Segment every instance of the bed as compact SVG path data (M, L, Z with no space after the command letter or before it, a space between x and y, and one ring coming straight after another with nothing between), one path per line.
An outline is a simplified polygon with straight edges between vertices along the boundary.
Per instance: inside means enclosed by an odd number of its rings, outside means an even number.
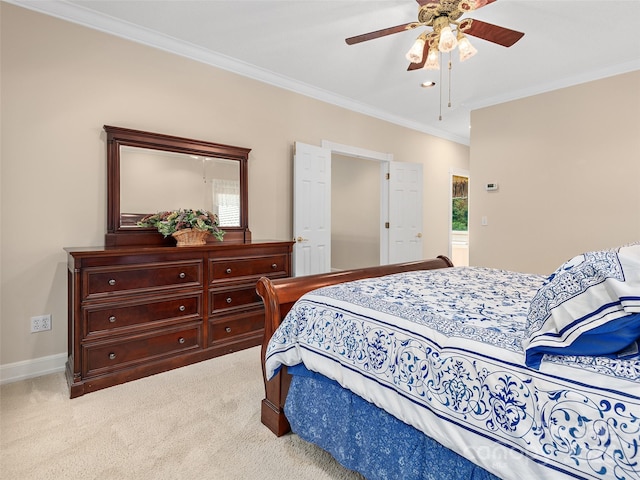
M476 267L454 267L446 257L424 261L274 281L262 278L256 287L265 304L266 322L263 361L266 394L262 404L262 422L278 436L291 431L328 451L346 467L362 473L366 478L437 479L640 479L640 359L637 352L640 335L640 244L578 255L547 276Z

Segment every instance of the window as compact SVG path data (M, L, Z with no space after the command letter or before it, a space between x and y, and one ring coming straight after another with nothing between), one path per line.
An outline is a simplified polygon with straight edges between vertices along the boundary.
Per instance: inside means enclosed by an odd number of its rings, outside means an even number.
M452 182L452 231L468 231L468 178L454 175Z

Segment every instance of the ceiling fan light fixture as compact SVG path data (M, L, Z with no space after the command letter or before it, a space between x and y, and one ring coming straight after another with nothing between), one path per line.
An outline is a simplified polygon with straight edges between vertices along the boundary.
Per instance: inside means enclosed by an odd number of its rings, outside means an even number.
M477 50L470 42L467 37L460 33L458 36L458 40L459 58L461 62L466 60L472 57L477 53Z
M439 51L444 52L449 52L456 48L457 44L456 38L451 29L449 25L446 25L440 32L440 37L439 41L438 46Z
M413 63L420 63L422 60L423 52L425 43L425 39L421 37L418 37L406 55L407 60Z
M439 65L439 53L437 48L433 47L429 49L429 50L425 64L423 68L430 70L439 70L440 66Z

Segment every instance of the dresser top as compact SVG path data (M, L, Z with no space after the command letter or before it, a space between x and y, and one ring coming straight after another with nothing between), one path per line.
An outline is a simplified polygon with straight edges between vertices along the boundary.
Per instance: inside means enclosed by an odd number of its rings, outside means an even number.
M161 253L166 254L191 252L195 253L211 251L211 250L244 249L251 250L260 247L293 245L293 241L271 240L258 240L249 242L224 242L208 243L205 245L199 245L183 247L171 246L97 246L75 247L65 247L64 250L69 254L73 256L98 255L156 254Z

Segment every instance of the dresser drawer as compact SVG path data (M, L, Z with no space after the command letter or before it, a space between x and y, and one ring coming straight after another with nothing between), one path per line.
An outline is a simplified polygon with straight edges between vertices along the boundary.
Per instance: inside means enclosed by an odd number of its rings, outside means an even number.
M117 333L131 328L147 326L152 327L163 321L179 322L202 317L202 296L198 292L190 295L183 295L172 298L162 297L155 297L126 302L115 302L105 305L88 307L83 309L84 325L83 338Z
M272 277L284 277L288 275L287 268L288 254L239 259L214 259L210 261L209 268L211 282L215 282L241 278L246 277L255 277L256 279L263 276Z
M259 311L250 314L226 319L214 320L210 320L209 325L209 342L214 344L219 342L232 341L236 340L241 337L253 334L261 334L264 328L264 311Z
M203 286L202 261L198 261L155 264L141 264L104 268L100 267L84 270L83 290L83 296L84 300L110 295L158 290L180 287L196 287Z
M255 285L252 284L249 286L233 289L218 289L210 291L209 296L209 305L211 314L221 314L237 308L251 306L257 306L262 305L262 301L259 295L257 294Z
M83 344L83 355L84 375L91 376L126 368L176 355L182 354L188 351L202 349L201 339L202 335L201 323L184 328L178 329L166 329L148 334L96 344Z

